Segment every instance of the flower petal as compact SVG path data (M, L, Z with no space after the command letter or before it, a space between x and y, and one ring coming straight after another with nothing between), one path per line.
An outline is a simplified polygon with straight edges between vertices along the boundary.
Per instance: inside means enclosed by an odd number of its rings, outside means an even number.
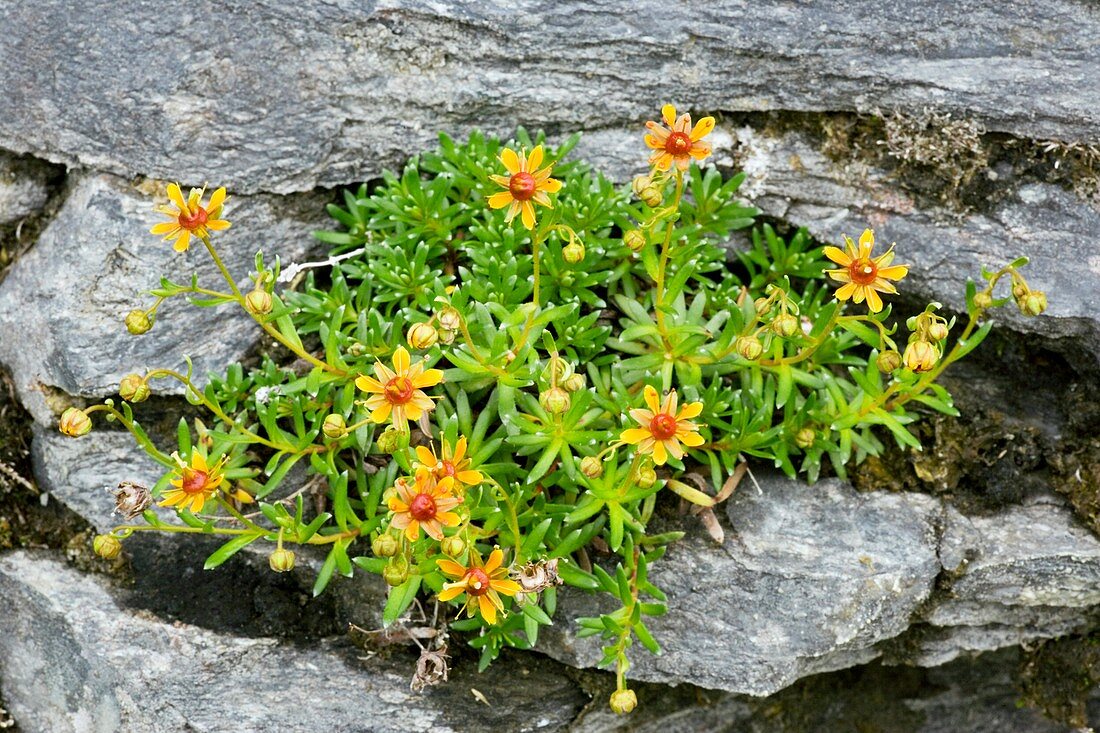
M509 596L513 596L522 590L521 586L515 581L503 579L495 579L490 581L491 589Z
M662 108L662 118L667 127L671 128L675 125L676 119L676 113L675 106L671 104L665 104Z
M491 624L496 624L496 610L487 595L482 595L478 597L478 606L481 614L486 621Z
M543 160L544 156L543 147L538 144L529 154L526 163L528 172L533 172L538 170Z
M521 203L521 214L522 222L527 229L532 230L534 229L536 222L536 218L533 205L530 201L525 201Z
M651 433L648 429L638 428L632 428L623 431L620 436L621 440L629 444L638 444L643 440L651 437Z
M494 548L482 569L487 573L490 573L502 565L503 557L503 551L499 548Z
M465 592L465 586L459 582L455 584L446 584L437 596L438 600L442 602L450 601Z
M866 291L866 297L869 309L874 313L880 312L883 308L883 302L877 291L873 288L867 286Z
M653 460L656 465L664 465L667 460L667 453L664 441L656 441L653 446Z
M684 405L676 416L678 421L685 420L689 420L701 414L704 406L702 402L693 402Z
M852 297L859 287L854 283L849 282L837 290L834 295L837 300L843 301Z
M513 175L521 171L521 162L517 153L509 148L505 148L500 155L500 160L505 167L509 174Z
M189 211L181 190L177 183L169 183L167 186L167 194L169 198L181 213Z
M699 120L694 126L690 134L691 141L698 141L710 133L713 129L715 125L715 121L714 117L708 116Z
M437 561L437 568L445 575L455 578L460 578L464 577L467 571L465 567L452 560L440 557Z
M908 266L902 265L898 265L879 269L878 273L879 277L895 280L899 280L905 277L908 271Z
M513 202L514 199L510 191L505 191L499 192L488 197L488 204L491 208L496 209L504 208Z
M644 400L646 404L653 413L656 413L660 411L660 399L657 390L652 386L647 384L644 388L643 393Z

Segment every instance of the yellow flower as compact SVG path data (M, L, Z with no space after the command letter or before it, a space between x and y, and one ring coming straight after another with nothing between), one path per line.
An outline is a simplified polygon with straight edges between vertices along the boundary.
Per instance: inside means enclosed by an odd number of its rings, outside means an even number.
M449 601L464 593L467 595L466 606L467 615L471 616L479 610L483 618L490 624L496 623L498 611L503 613L504 609L499 593L512 597L521 590L519 584L507 578L507 569L502 567L503 553L499 548L495 548L484 565L471 547L468 568L449 559L441 558L437 560L438 567L443 574L457 580L446 584L438 595L440 601Z
M437 458L432 447L417 446L415 451L417 458L421 465L432 472L436 479L453 478L457 488L464 486L473 486L482 482L484 478L480 472L469 468L471 461L466 457L467 445L467 438L463 436L458 439L453 448L444 440L442 444L441 456Z
M178 454L172 454L179 467L175 471L178 476L170 482L176 488L170 489L164 493L160 506L173 506L182 509L188 509L193 513L198 513L219 488L228 482L221 471L226 459L225 455L213 466L209 466L205 457L197 451L193 451L189 465L183 462Z
M373 411L369 418L376 423L383 423L392 416L394 425L401 429L407 428L407 420L417 421L423 413L430 411L434 408L434 403L420 388L438 385L443 379L443 372L438 369L424 369L424 361L411 364L409 352L403 347L398 347L393 355L393 370L377 361L374 368L377 379L363 374L354 382L360 390L373 394L366 400L366 406Z
M649 132L644 138L648 147L654 150L648 162L659 170L668 171L674 161L679 170L684 171L688 169L693 158L701 161L711 154L711 145L701 140L713 130L716 121L710 116L700 119L693 127L690 114L686 113L677 118L675 107L669 103L662 107L662 117L665 125L652 121L645 123Z
M206 189L192 188L187 199L184 198L178 184L172 183L167 185L167 194L173 206L157 206L157 212L169 217L170 221L152 226L151 233L164 236L164 240L174 239L174 248L178 253L188 250L192 234L201 239L209 236L209 231L221 231L230 228L230 222L220 218L226 197L226 189L222 187L215 190L204 207L201 201Z
M843 268L827 271L830 277L845 284L836 291L835 296L840 302L851 298L857 304L866 300L871 312L876 313L882 311L883 305L879 292L893 294L898 292L890 280L900 280L906 276L909 267L900 265L890 266L894 256L893 247L880 257L872 259L871 255L874 245L874 237L871 229L866 229L860 238L858 249L850 237L845 236L847 252L832 246L823 248L826 257Z
M438 541L443 540L443 526L456 526L459 522L459 516L450 510L459 505L462 500L450 495L454 482L453 478L448 477L438 481L430 471L423 469L417 472L414 483L399 481L394 484L397 494L388 500L388 507L395 513L389 526L403 531L410 543L419 539L421 526L427 535Z
M491 208L498 209L510 206L505 220L510 223L517 213L521 213L522 224L528 229L534 229L536 218L533 204L537 203L543 207L553 208L548 194L558 192L562 186L561 181L551 178L552 164L539 169L544 157L542 145L535 147L525 159L512 150L505 148L499 157L509 176L491 175L491 179L507 190L489 196L488 201Z
M637 445L641 454L652 454L655 465L665 465L669 455L680 460L684 454L681 442L689 447L702 445L705 441L698 433L698 426L689 420L702 412L703 406L701 402L688 403L677 413L677 395L673 389L661 405L657 391L651 386L647 385L644 390L644 399L649 409L632 409L629 415L643 427L627 429L620 436L624 442Z

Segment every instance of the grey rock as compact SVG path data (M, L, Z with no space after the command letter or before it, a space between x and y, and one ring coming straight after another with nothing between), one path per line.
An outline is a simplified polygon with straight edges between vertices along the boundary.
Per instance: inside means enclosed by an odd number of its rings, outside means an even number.
M729 502L727 539L721 547L694 530L650 570L652 581L669 595L669 614L646 621L664 651L658 658L639 648L632 650L631 676L645 681L698 686L752 695L769 695L808 675L857 665L882 657L887 663L934 666L968 655L1100 627L1100 602L1097 558L1100 542L1051 494L1030 505L1010 508L987 516L966 517L928 495L879 492L859 493L835 479L808 486L776 476L761 476L762 494L746 488ZM578 666L594 666L600 657L598 641L575 638L573 625L567 620L544 633L539 647L555 659ZM614 610L602 599L577 592L562 592L558 618L569 619Z
M646 621L664 651L658 658L639 648L632 656L631 676L641 680L674 683L689 682L704 687L757 695L768 695L807 675L860 664L876 657L875 644L905 632L913 615L930 594L938 571L936 524L943 508L933 497L915 494L860 494L837 480L826 480L812 487L777 476L761 477L762 494L746 488L729 502L727 512L732 528L721 548L697 531L673 548L651 571L651 580L668 594L669 614ZM557 660L589 667L599 660L599 644L592 639L577 640L571 636L570 623L558 624L541 647ZM558 609L563 618L595 613L589 596L564 592Z
M475 127L505 134L519 124L555 131L635 126L669 100L698 111L938 109L982 119L989 129L1030 136L1091 140L1098 126L1095 38L1100 34L1100 10L1074 0L937 3L893 2L860 8L842 0L809 4L730 2L683 8L660 3L603 5L516 0L501 4L358 3L351 0L230 4L200 3L185 17L163 12L156 4L19 0L0 7L0 88L15 91L0 98L0 145L60 162L131 174L225 183L237 192L296 191L366 179L430 144L439 128L461 135Z
M49 182L54 173L54 168L40 161L0 151L0 225L12 223L38 212L45 206L49 197Z
M288 636L315 636L345 631L349 622L368 629L379 628L388 589L378 576L362 571L349 578L337 575L320 598L313 599L311 590L324 559L324 553L311 547L294 547L297 556L294 571L279 575L270 570L267 557L273 547L264 543L251 544L215 571L203 571L204 559L222 543L216 538L181 537L170 533L139 531L125 541L124 548L134 579L126 594L129 604L165 616L242 633ZM49 428L36 427L31 450L36 482L50 500L59 501L86 521L100 534L126 522L114 512L114 500L109 491L125 480L152 487L165 470L141 451L128 433L102 430L76 440ZM153 506L165 522L178 525L174 510Z
M180 623L168 623L120 605L103 578L80 573L44 555L16 552L0 557L0 674L7 707L26 733L142 732L302 730L396 732L415 730L436 733L510 730L529 731L562 729L588 698L555 667L534 657L506 660L480 677L465 667L455 672L450 683L418 696L409 690L413 656L363 658L343 643L282 644L273 640L235 637ZM470 692L476 687L491 703L487 707Z
M41 236L36 246L18 261L0 286L0 361L10 369L22 402L39 422L52 423L59 405L50 403L50 390L96 399L116 392L119 379L129 373L162 366L184 371L183 354L193 357L197 381L204 384L206 373L241 359L257 342L262 332L243 311L232 306L198 310L178 297L163 303L153 330L138 338L128 333L122 320L131 309L150 306L152 299L142 293L157 285L162 274L185 284L195 272L201 286L223 291L225 284L201 243L181 255L147 231L163 217L153 212L154 198L110 175L86 175L73 183L67 200ZM232 197L225 208L233 228L218 235L217 246L231 273L247 284L256 251L262 249L270 262L279 254L285 263L302 257L317 248L309 233L325 220L323 195L310 194L291 197L255 196ZM172 380L160 380L153 387L163 394L182 394L182 386Z
M1063 345L1086 349L1100 360L1100 265L1094 244L1100 236L1100 209L1053 184L1031 183L1014 190L986 212L963 215L917 204L885 171L858 162L842 166L828 159L813 142L798 132L772 138L747 127L738 130L742 165L749 177L741 192L766 214L806 227L815 237L832 242L841 241L843 233L857 239L864 228L873 227L878 242L898 244L897 262L912 266L901 287L907 292L939 301L958 311L965 311L965 284L968 279L980 280L981 266L1000 267L1025 254L1032 261L1023 271L1031 287L1048 293L1049 309L1040 317L1026 317L1012 304L993 312L993 318L1017 331L1063 340ZM1067 267L1067 246L1078 247L1080 266ZM1006 283L998 293L1007 294Z

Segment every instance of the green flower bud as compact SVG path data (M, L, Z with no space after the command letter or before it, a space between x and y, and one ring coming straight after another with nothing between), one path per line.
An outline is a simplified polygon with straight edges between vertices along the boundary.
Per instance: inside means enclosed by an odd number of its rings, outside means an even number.
M636 483L639 488L647 489L653 486L657 479L657 476L654 467L646 466L638 469L636 476Z
M784 313L777 316L771 323L771 329L778 335L784 338L790 338L800 331L800 324L798 318L793 315Z
M763 345L755 336L740 336L735 343L735 349L739 355L748 360L755 360L759 358L763 351Z
M571 399L568 392L560 387L554 387L540 394L539 401L541 406L546 410L552 414L559 414L563 413L569 409L571 403Z
M93 549L96 554L104 559L111 560L117 558L120 554L122 549L122 545L118 537L112 534L98 535L93 539Z
M949 329L945 323L939 321L935 321L928 325L927 333L930 339L934 341L940 341L948 337Z
M383 578L388 585L396 587L401 585L406 582L409 576L408 566L404 563L399 564L401 565L391 563L386 565L383 571Z
M324 420L322 430L323 434L328 438L333 440L337 440L344 437L347 433L345 418L339 414L334 413L328 415Z
M371 546L373 554L378 557L392 557L397 554L399 547L398 540L392 535L388 533L383 533L376 537L372 542Z
M131 374L126 376L120 381L119 394L121 398L133 403L138 403L144 401L150 396L151 391L145 379L136 374Z
M588 456L581 460L580 469L582 474L589 478L599 478L603 473L602 461L594 456Z
M652 185L652 178L647 175L638 175L632 181L632 190L636 195L640 195L642 191L648 188Z
M125 324L128 332L134 335L140 335L146 333L152 328L153 320L144 310L136 309L129 312L125 318Z
M974 294L973 302L976 309L987 309L991 307L993 303L993 299L990 293L983 291Z
M804 449L811 448L816 439L816 432L810 428L802 428L797 433L795 437L795 443L799 448Z
M441 543L441 548L442 552L450 557L455 558L460 557L465 550L467 544L457 535L455 536L445 537Z
M92 428L92 423L90 417L81 409L74 407L69 407L63 412L59 421L59 428L60 432L71 437L80 437L90 432Z
M400 434L398 430L390 425L376 440L376 444L379 450L383 453L391 455L399 449L400 445Z
M257 288L249 292L245 297L245 308L251 313L255 315L265 315L271 312L273 308L273 300L271 294L263 289Z
M642 190L639 195L642 201L652 208L659 206L663 200L663 193L659 187L651 185Z
M1047 300L1044 291L1031 291L1019 304L1021 311L1027 315L1036 316L1045 311L1047 307Z
M637 698L635 692L629 689L621 689L615 691L610 698L610 706L613 712L617 714L627 714L633 711L637 705Z
M295 552L282 548L276 548L269 556L269 566L274 572L283 573L291 571L295 565Z
M770 310L771 306L767 297L759 297L754 300L754 309L757 314L763 314Z
M641 230L633 229L626 232L623 238L624 244L632 251L636 252L641 250L647 243L647 237Z
M585 254L585 248L583 244L578 241L574 241L563 248L562 253L564 260L571 264L576 264L584 260Z
M1013 284L1012 290L1013 296L1017 301L1021 300L1026 297L1029 292L1027 285L1023 282L1017 279Z
M567 392L576 392L581 390L585 387L586 381L585 376L574 372L562 381L561 385Z
M439 338L437 330L427 323L416 323L409 328L406 336L409 346L415 349L420 350L427 349L436 344Z
M880 353L876 359L876 365L880 372L886 374L890 374L901 366L902 362L902 356L895 350L887 350Z

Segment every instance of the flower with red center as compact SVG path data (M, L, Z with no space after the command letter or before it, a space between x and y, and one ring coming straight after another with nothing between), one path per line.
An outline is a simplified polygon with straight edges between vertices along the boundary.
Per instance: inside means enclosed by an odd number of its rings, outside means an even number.
M167 490L163 495L160 506L172 506L182 509L189 509L193 514L201 511L204 505L227 481L223 474L222 469L227 458L225 455L213 466L208 465L206 457L197 451L192 451L189 465L177 454L172 455L178 465L175 471L178 477L171 480L172 489Z
M446 440L442 441L441 455L437 458L432 447L418 446L416 450L416 456L421 465L432 472L438 480L448 477L454 478L456 488L477 485L485 479L480 472L469 468L471 461L466 457L467 445L467 439L463 436L458 439L453 448Z
M206 205L201 204L205 189L192 188L186 200L178 184L172 183L167 185L167 194L173 206L162 206L157 208L158 212L169 217L170 221L157 224L151 228L151 233L164 236L164 240L174 239L174 250L180 253L188 249L192 235L205 240L211 231L221 231L230 228L230 222L220 218L223 205L226 199L226 190L223 186L214 191Z
M662 117L665 125L652 121L645 123L649 132L644 139L648 147L654 150L649 160L658 170L667 171L674 162L679 170L684 171L688 169L693 158L701 161L711 154L711 145L701 140L713 130L715 123L714 118L709 116L701 119L693 126L690 114L684 113L677 118L675 107L669 103L662 107Z
M454 480L450 477L437 481L431 471L419 470L413 482L405 481L395 481L396 495L388 499L388 506L394 513L390 526L403 531L410 543L419 539L421 526L427 535L438 541L443 540L443 526L456 526L460 521L458 515L451 511L463 501L451 495Z
M398 347L392 356L393 370L377 361L374 368L376 378L361 374L355 381L357 388L372 395L366 400L366 406L372 410L370 418L374 423L382 423L391 418L398 429L406 429L408 420L417 421L425 413L434 409L434 402L420 388L436 386L443 380L443 371L438 369L425 369L423 360L411 365L409 352L403 347Z
M525 159L512 150L505 148L499 157L509 176L491 175L490 179L507 189L490 196L487 201L492 209L510 207L506 216L506 222L510 223L520 212L523 225L528 229L534 229L536 221L534 203L549 208L553 208L548 194L558 192L562 186L561 181L551 178L552 164L539 169L544 157L543 149L541 145L535 147Z
M871 255L874 245L874 237L871 229L865 229L859 241L858 250L850 237L845 236L847 251L831 246L823 248L825 256L843 268L827 271L830 277L845 284L836 291L835 296L840 302L850 298L857 304L866 300L871 313L879 313L883 308L883 302L878 293L896 294L897 290L890 280L900 280L906 276L909 267L901 265L890 266L894 256L893 247L880 257L872 259Z
M698 433L698 426L689 420L702 412L703 406L701 402L688 403L677 413L677 396L674 389L669 393L661 405L656 389L648 385L644 388L644 399L649 409L632 409L629 415L642 426L623 431L620 437L626 443L637 445L641 454L652 454L655 465L665 465L669 455L679 460L685 455L681 442L691 448L703 444L704 440Z
M518 583L508 578L508 570L502 566L503 554L499 548L494 549L486 562L482 563L475 550L471 548L468 568L452 560L441 558L437 560L437 567L445 575L456 580L445 584L438 596L439 601L449 601L465 593L467 615L472 616L477 610L488 623L495 624L498 612L503 613L504 609L500 594L514 596L522 590Z

